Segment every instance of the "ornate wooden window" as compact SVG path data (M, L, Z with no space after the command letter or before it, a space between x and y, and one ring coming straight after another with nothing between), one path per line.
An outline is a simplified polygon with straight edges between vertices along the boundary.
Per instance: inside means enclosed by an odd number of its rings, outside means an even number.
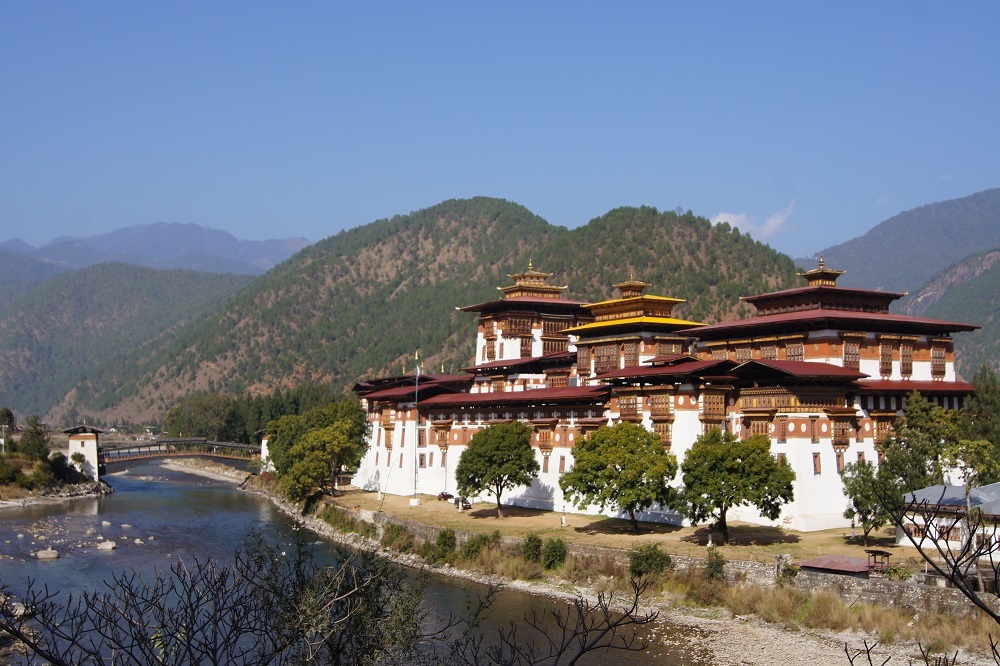
M680 343L672 343L658 342L656 348L656 354L659 356L676 355L681 353L681 347Z
M876 437L875 441L877 444L882 442L889 437L891 430L892 422L887 419L878 419L876 422Z
M523 358L527 358L532 356L533 338L529 336L525 336L520 338L520 356Z
M565 472L565 465L566 457L562 454L559 459L559 473L561 473Z
M945 348L936 346L931 348L931 373L933 378L943 378L945 374L946 358Z
M639 415L638 409L639 397L634 395L625 395L618 398L619 415L621 419L632 420L636 420Z
M820 475L822 471L821 460L821 454L817 452L812 453L813 459L813 467L814 475Z
M568 347L568 340L564 339L560 340L546 339L543 342L543 354L549 354L567 351Z
M817 417L810 417L809 422L809 426L812 443L819 443L819 430L817 421L818 421Z
M892 346L884 343L880 345L879 366L879 372L882 377L889 377L892 373Z
M912 344L902 344L900 347L900 372L902 376L907 378L912 375L913 363L913 348Z
M510 337L522 335L530 335L532 322L531 318L527 317L509 317L504 323L504 331L506 336Z
M421 453L418 457L419 463L419 468L425 468L426 466L426 454Z
M758 435L769 435L769 429L770 421L763 418L751 419L750 424L749 433L751 436Z
M434 454L433 450L428 453L428 467L433 467Z
M619 347L616 345L600 345L595 348L595 372L598 373L608 372L619 369L620 365L619 360Z
M417 429L417 433L418 447L426 447L426 435L427 437L426 429L418 426Z
M589 347L584 346L582 347L577 347L577 362L578 372L582 375L587 377L590 373L590 367L591 351Z
M543 454L542 473L549 473L549 460L550 456Z
M791 361L804 361L804 345L801 343L791 343L786 345L786 360Z
M724 360L728 360L728 353L726 349L716 349L712 351L712 360L717 361Z
M564 387L568 386L568 375L551 375L547 377L547 383L549 388L557 388Z
M542 325L542 333L546 336L553 336L560 335L560 332L567 327L566 323L560 320L543 320Z
M487 338L485 342L485 361L492 361L496 360L496 340Z
M844 453L841 451L836 451L836 464L838 473L843 473L845 465L844 460Z
M653 426L653 432L660 437L661 441L665 447L669 448L672 442L671 440L672 422L668 420L666 421L654 421Z
M850 369L859 370L860 366L860 345L856 342L845 342L843 346L843 359L844 367Z
M761 360L778 360L778 350L776 346L772 345L768 345L761 348Z
M866 461L865 457L865 453L862 451L858 451L857 454L857 461L860 465L860 463L864 463Z
M500 378L498 379L493 379L491 383L491 390L494 392L505 392L507 383L505 379Z
M725 417L725 397L721 394L705 394L703 397L703 415L717 417L721 420Z
M832 444L835 446L846 446L849 444L851 432L851 426L850 422L838 419L833 421L833 437Z
M441 459L440 466L442 467L446 467L447 463L447 451L442 449L441 454Z
M787 416L779 416L777 419L776 428L777 442L782 443L787 442L788 424Z
M637 343L627 343L622 346L622 352L624 359L624 363L625 367L634 367L639 365L639 349Z
M780 452L776 454L776 459L779 465L783 466L787 464L787 454Z
M749 347L740 347L736 349L736 362L746 362L752 360L752 349Z
M655 418L656 417L668 416L672 413L670 395L668 394L655 394L650 397L651 416Z

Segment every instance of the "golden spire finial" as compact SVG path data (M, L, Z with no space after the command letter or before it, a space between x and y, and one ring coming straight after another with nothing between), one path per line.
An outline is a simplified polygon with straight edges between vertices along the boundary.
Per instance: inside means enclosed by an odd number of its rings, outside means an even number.
M821 269L825 269L825 262L824 257L821 253L819 260L819 268Z
M529 259L529 264L528 269L529 271L533 271L533 263L531 259Z

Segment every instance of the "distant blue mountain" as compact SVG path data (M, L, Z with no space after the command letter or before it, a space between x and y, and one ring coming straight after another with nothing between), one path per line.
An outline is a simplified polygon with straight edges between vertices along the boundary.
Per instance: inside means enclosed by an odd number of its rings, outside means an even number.
M123 228L109 233L77 238L66 236L58 238L40 248L34 248L19 239L12 239L0 243L0 247L65 270L76 270L100 263L120 262L155 268L179 268L219 273L259 275L311 244L307 239L292 238L257 241L240 240L225 231L189 224L159 222Z

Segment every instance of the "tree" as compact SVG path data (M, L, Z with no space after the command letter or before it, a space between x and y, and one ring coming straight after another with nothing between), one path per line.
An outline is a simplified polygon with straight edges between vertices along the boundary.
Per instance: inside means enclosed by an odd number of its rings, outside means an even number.
M36 415L30 415L27 420L25 429L20 438L17 445L17 451L41 460L45 460L49 457L51 439L44 426Z
M883 460L880 467L885 469L888 477L899 481L901 488L915 489L943 483L945 452L959 441L960 432L956 413L942 408L927 400L916 390L907 395L903 416L896 420L893 434L877 445L883 454Z
M973 381L976 391L963 412L960 420L963 438L973 440L986 440L990 442L996 447L1000 447L1000 383L996 374L990 366L984 364L975 374Z
M310 548L299 541L285 557L284 547L266 543L254 532L229 567L211 561L178 562L146 579L134 571L115 575L99 592L87 592L64 601L46 587L40 588L29 581L27 591L18 599L0 585L0 632L21 641L27 662L65 666L84 663L269 666L282 664L445 665L575 663L588 652L614 650L639 651L648 645L636 636L635 628L655 621L657 613L639 611L640 599L648 584L633 579L623 607L614 607L614 594L601 594L595 603L577 599L563 610L526 611L523 622L501 630L488 642L481 626L500 588L493 583L465 614L433 620L424 608L423 581L370 551L340 551L336 565L317 565Z
M327 427L306 431L291 448L289 453L294 462L288 471L280 477L281 489L291 500L297 502L307 499L318 491L327 491L333 488L335 479L342 466L356 466L364 452L363 443L351 438L351 424L342 418Z
M217 441L225 428L233 408L233 401L224 394L204 392L189 394L181 400L179 404L170 410L166 417L166 428L171 437L201 437Z
M312 408L300 415L286 415L268 423L267 430L269 438L269 457L278 474L279 478L289 473L298 459L292 450L309 431L323 429L342 421L345 425L345 433L354 451L364 452L370 427L365 413L355 399L345 397L338 401L323 406ZM350 460L343 464L356 465L360 458L360 453L357 460Z
M540 470L530 443L531 429L521 422L512 422L485 428L474 435L469 445L460 457L455 473L460 495L471 497L487 491L496 498L498 517L502 517L501 497L504 491L530 483Z
M13 430L16 426L16 419L12 411L6 406L0 408L0 427L5 426L10 430Z
M559 483L568 500L578 506L597 505L602 511L607 507L628 513L634 531L639 532L639 526L634 512L647 509L654 505L667 505L672 499L673 489L668 485L677 472L677 459L665 449L659 436L636 424L622 422L612 427L601 427L588 438L577 442L573 450L574 466L561 477Z
M753 505L766 517L773 520L779 517L782 505L793 499L794 471L787 465L776 461L770 454L770 440L764 435L755 435L745 440L740 440L730 432L714 428L698 438L686 455L682 467L684 487L677 500L677 508L695 524L714 518L724 540L728 540L727 512L732 506Z
M891 516L879 500L879 483L885 483L884 475L880 478L874 465L866 460L847 464L841 474L844 491L849 503L843 514L845 518L860 523L864 536L865 548L869 545L868 539L871 532L891 522Z

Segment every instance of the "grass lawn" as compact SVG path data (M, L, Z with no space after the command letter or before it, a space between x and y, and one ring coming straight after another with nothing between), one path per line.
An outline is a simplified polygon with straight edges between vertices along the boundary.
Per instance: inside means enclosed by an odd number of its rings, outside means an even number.
M470 511L458 512L452 501L439 501L434 496L420 495L421 504L410 507L409 498L385 494L380 502L376 493L348 487L335 501L342 506L383 512L415 522L458 530L486 533L499 529L504 536L522 537L533 532L544 538L558 536L569 542L628 550L645 543L659 543L667 553L694 556L704 556L709 538L708 526L679 527L653 523L640 523L640 534L634 534L628 521L584 514L566 513L566 528L560 526L561 513L509 506L503 506L503 519L498 519L495 503L475 503ZM726 559L772 562L777 554L789 554L797 561L828 554L850 555L865 558L861 530L853 541L848 527L815 532L800 532L743 523L730 523L730 543L719 549ZM892 554L891 563L906 563L911 557L914 565L919 557L913 548L895 546L892 527L871 533L869 547L884 549Z

